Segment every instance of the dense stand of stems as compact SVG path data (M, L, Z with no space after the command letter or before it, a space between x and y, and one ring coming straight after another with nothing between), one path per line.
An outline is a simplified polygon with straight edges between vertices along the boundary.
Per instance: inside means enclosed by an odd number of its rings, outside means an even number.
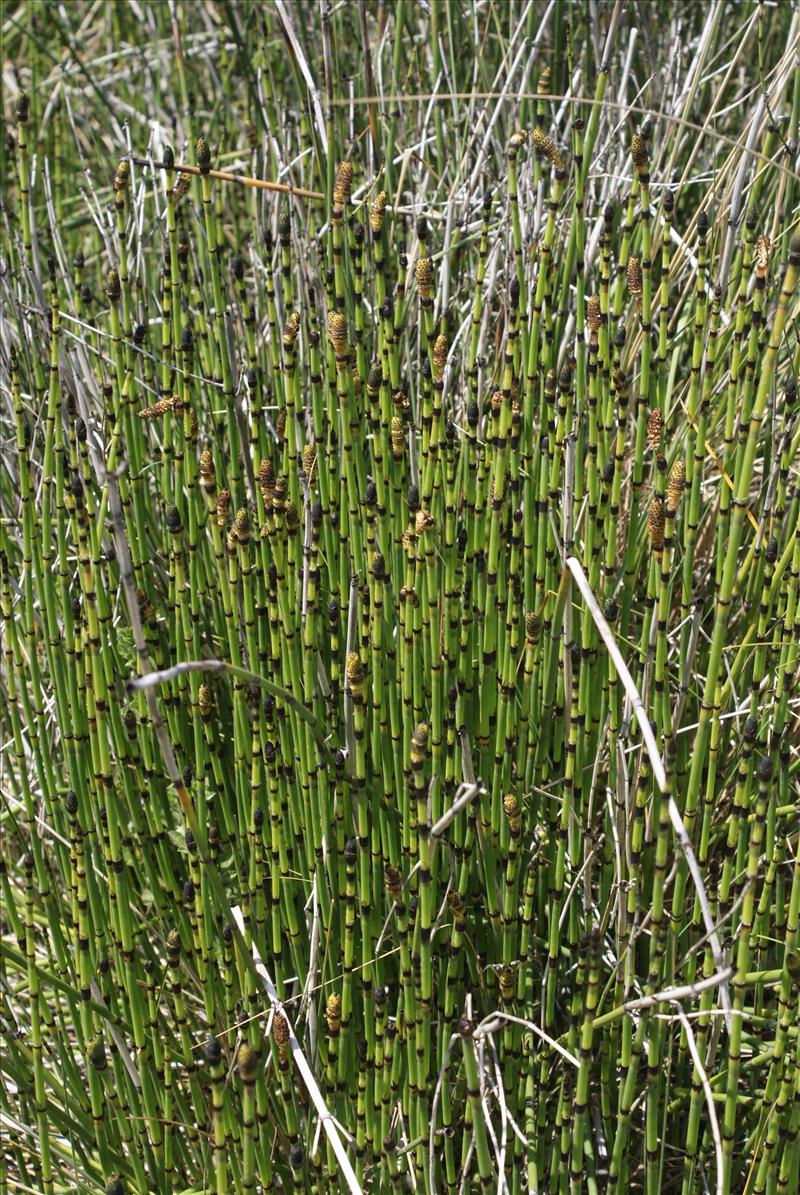
M39 75L49 70L43 31L73 45L63 12L23 19L16 35L30 55L3 162L2 489L0 600L3 618L3 1083L8 1102L0 1190L141 1192L368 1191L645 1192L793 1192L800 1172L800 841L796 683L800 654L798 177L787 155L800 133L800 70L757 19L747 31L775 79L770 119L744 150L727 107L709 151L696 148L677 190L684 131L606 105L609 78L628 69L615 41L565 24L563 6L528 5L532 39L540 6L554 60L521 102L475 112L475 94L497 87L488 49L468 80L457 47L475 23L468 5L431 0L423 14L403 0L312 14L231 6L213 72L196 60L188 6L171 19L147 5L147 23L173 48L180 136L195 147L197 174L176 171L173 149L161 145L158 164L92 147L96 191L81 190L86 143L73 121L76 86L46 111ZM248 113L248 173L295 170L293 195L238 187L213 159L236 151L240 106ZM93 84L92 111L112 129L142 101L121 55L121 77ZM727 93L700 82L702 54L726 45L714 11L697 29L696 87L715 104ZM393 106L413 73L434 102L428 128ZM459 106L497 139L491 161L452 117ZM500 5L488 4L487 45L512 53ZM135 31L122 6L103 18L117 47ZM325 110L311 85L310 45L319 51ZM297 103L296 128L281 127L280 88ZM340 72L358 62L353 102L342 103ZM580 560L593 601L573 587L567 558ZM422 68L406 43L414 29L430 38ZM254 958L263 960L282 1008L267 1001ZM562 102L548 90L574 78L586 92ZM715 184L687 181L697 156ZM608 652L605 619L631 675ZM642 746L642 723L651 725L659 756Z

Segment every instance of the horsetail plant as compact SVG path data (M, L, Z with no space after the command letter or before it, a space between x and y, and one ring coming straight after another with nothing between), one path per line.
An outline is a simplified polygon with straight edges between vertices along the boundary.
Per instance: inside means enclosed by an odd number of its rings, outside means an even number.
M3 19L9 84L2 172L0 590L2 617L3 1142L0 1192L450 1192L789 1195L800 1183L800 764L798 760L800 243L798 18L793 6L655 4L630 14L621 3L396 4L13 7Z

